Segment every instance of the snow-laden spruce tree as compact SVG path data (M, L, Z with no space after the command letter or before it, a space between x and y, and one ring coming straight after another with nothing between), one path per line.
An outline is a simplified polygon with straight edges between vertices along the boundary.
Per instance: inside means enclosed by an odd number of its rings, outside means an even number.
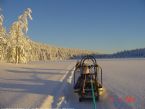
M6 52L7 43L6 30L3 25L4 17L1 12L3 11L0 9L0 61L4 61L5 60Z
M31 12L32 14L32 12L30 8L27 8L23 13L23 14L19 16L17 21L14 22L10 28L9 33L9 38L8 42L9 41L7 54L7 58L8 62L17 63L27 63L29 60L30 51L29 53L30 49L31 51L31 46L30 41L26 34L28 30L28 19L32 20Z

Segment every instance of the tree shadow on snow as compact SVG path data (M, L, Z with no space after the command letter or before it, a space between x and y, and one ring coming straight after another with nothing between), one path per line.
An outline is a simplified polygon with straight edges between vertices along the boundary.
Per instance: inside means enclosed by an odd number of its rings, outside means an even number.
M31 70L33 71L27 70L28 71L16 70L5 70L8 72L20 74L22 73L27 74L27 73L30 74L28 73L33 74L45 74L58 75L62 75L66 73L64 72L59 72L59 70L55 70L55 72L52 72L48 70L47 72L40 71L36 70L38 71L33 70L35 71Z
M46 71L44 70L49 71L69 71L71 70L61 69L55 69L43 68L35 68L35 70L39 70ZM34 70L34 68L32 68L20 67L23 69L30 70Z
M34 72L29 70L27 71L23 71L13 70L7 69L6 71L12 74L16 74L16 75L18 74L19 76L24 73L30 74L32 74L28 76L29 78L22 77L24 76L22 75L20 79L12 79L0 78L1 80L10 81L14 81L12 82L0 82L0 92L6 93L7 92L14 93L12 92L20 93L24 93L21 95L19 95L19 97L23 96L23 94L38 94L44 96L46 99L47 95L50 95L54 97L54 100L58 100L55 98L59 98L55 96L59 93L61 86L62 88L63 83L66 80L67 76L65 77L64 81L62 81L62 83L59 79L58 81L52 80L47 80L49 79L48 77L47 79L48 75L53 77L53 76L57 75L58 76L59 74L61 78L65 73L60 73L59 69L55 69L58 71L56 72L38 72L36 71ZM13 98L10 98L12 102L17 100L19 98L17 97ZM45 78L42 78L43 75ZM6 94L5 97L8 97ZM46 75L47 75L46 78L45 76ZM35 68L33 69L35 70ZM1 100L0 102L1 104ZM56 106L55 104L54 106ZM44 98L43 99L44 101Z

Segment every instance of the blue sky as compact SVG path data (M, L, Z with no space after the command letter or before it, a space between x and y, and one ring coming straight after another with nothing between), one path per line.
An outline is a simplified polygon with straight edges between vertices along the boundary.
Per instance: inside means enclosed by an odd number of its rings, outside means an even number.
M4 25L8 30L10 26L24 10L28 7L32 9L33 13L32 12L33 21L29 21L29 27L28 36L32 39L36 41L50 44L55 45L62 47L79 48L83 49L96 50L102 52L108 52L108 53L122 50L126 49L143 48L145 47L145 0L0 0L0 5L3 10L3 13L5 17Z

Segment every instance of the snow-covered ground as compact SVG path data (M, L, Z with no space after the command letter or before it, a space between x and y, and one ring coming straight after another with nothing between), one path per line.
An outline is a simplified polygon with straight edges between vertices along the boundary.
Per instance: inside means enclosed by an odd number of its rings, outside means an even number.
M34 62L27 64L21 64L17 65L13 64L8 64L0 63L0 108L37 108L41 107L41 106L47 97L52 98L52 96L55 100L55 98L58 94L56 93L59 93L61 88L63 84L63 82L62 82L65 78L66 74L72 69L74 62L70 61L59 62L59 61L54 62L48 61L50 62ZM52 102L50 98L50 100L46 102ZM52 106L55 107L55 106L54 102ZM45 105L48 106L48 105L49 104ZM51 108L51 103L50 106Z
M66 61L58 62L60 61L53 62L50 61L46 62L35 62L27 64L16 65L12 64L6 64L0 63L0 107L18 107L33 108L38 107L47 108L51 107L52 108L64 108L87 109L93 109L93 103L91 100L82 102L78 102L78 96L73 91L73 68L76 61ZM103 71L103 82L106 92L101 98L101 99L97 104L97 109L145 109L145 66L144 68L145 63L145 59L110 59L106 60L98 60L98 64L102 67Z
M101 67L102 65L103 73L103 83L106 91L99 102L97 102L97 109L145 109L145 64L145 59L110 59L106 60L98 60L98 63ZM77 109L93 109L93 103L92 101L88 101L80 102L79 103L77 94L74 94L73 91L73 84L69 82L67 85L67 86L64 91L65 92L64 95L66 97L63 103L62 102L62 107L69 107Z

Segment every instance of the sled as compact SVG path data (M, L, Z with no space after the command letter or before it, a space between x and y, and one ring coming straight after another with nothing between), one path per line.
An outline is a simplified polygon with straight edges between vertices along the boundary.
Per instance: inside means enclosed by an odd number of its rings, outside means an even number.
M80 102L85 99L89 99L93 98L97 101L99 101L101 92L103 90L102 85L103 85L102 80L102 68L97 64L96 59L92 56L84 56L81 60L76 63L75 71L74 72L74 92L78 94L79 98L79 100ZM77 79L77 82L76 79L76 75L79 75Z

